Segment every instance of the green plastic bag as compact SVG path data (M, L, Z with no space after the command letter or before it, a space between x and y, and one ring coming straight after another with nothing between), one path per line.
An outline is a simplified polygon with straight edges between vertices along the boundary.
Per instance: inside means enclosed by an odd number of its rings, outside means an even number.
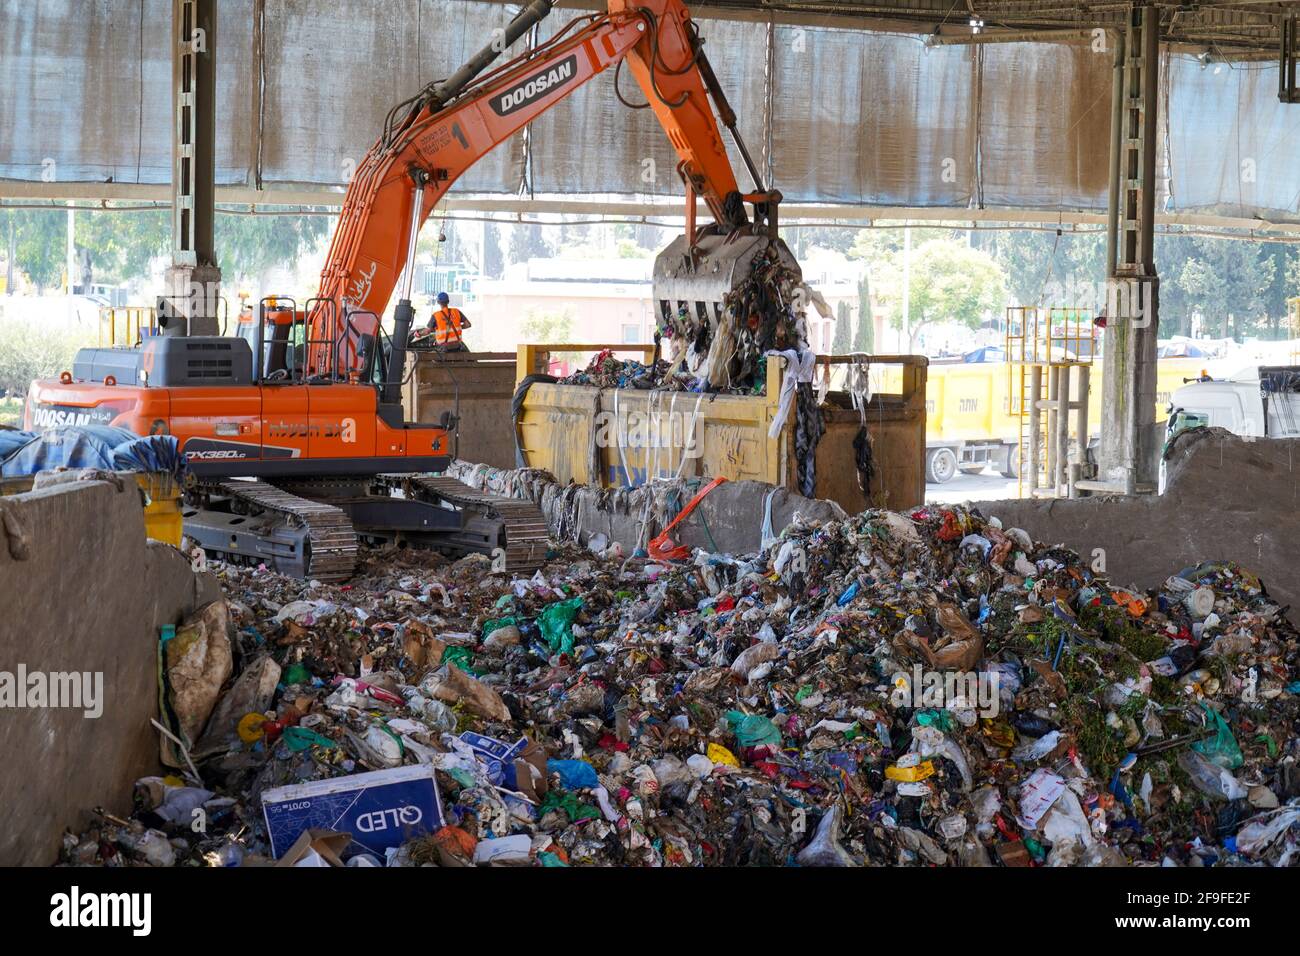
M1207 717L1207 726L1213 727L1216 731L1215 735L1192 744L1191 748L1204 756L1217 766L1230 770L1235 770L1243 764L1244 759L1239 746L1227 723L1220 714L1202 703Z
M340 745L333 740L309 729L296 726L291 726L284 729L282 739L290 751L297 753L307 750L312 746L319 746L331 749L341 749Z
M952 733L956 726L952 712L947 710L929 709L916 712L916 720L918 725L928 727L933 726L945 733Z
M551 810L557 809L562 811L574 822L587 819L594 819L599 817L598 811L589 805L582 803L574 793L561 794L553 790L546 793L540 806L540 812L544 814Z
M574 646L572 630L573 622L583 605L582 597L577 597L548 605L540 612L537 620L538 626L542 636L549 649L554 653L571 654Z
M310 684L312 679L311 673L305 666L300 663L294 663L285 668L282 675L282 683L286 686L291 686L297 684Z
M449 663L472 676L478 676L478 672L473 667L473 652L468 648L456 645L448 645L445 649L439 664Z
M497 630L509 626L517 626L517 619L513 616L508 616L502 618L489 620L485 622L483 629L483 638L485 639Z
M769 744L780 746L781 742L780 732L768 718L761 715L746 715L739 711L732 710L726 713L726 717L734 732L738 743L743 748L753 747Z

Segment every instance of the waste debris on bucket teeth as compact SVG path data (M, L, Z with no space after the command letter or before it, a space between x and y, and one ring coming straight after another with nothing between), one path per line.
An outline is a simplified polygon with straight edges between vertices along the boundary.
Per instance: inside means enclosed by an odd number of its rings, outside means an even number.
M765 235L736 232L729 235L707 234L698 237L693 247L687 234L678 235L656 258L653 274L653 296L661 316L668 320L683 305L701 319L716 320L721 316L726 296L749 279L755 260L770 247L775 249L782 265L801 278L799 264L783 240Z

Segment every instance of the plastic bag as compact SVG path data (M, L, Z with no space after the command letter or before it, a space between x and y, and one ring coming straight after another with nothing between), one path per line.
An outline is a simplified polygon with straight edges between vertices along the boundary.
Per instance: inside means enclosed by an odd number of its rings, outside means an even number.
M473 652L468 648L455 645L448 645L445 649L439 664L451 664L473 676L478 676L479 672L473 667Z
M594 767L584 760L571 760L547 759L547 772L559 774L562 787L567 790L574 790L588 788L595 788L600 785Z
M484 623L482 634L484 639L488 637L494 632L499 629L510 626L517 626L519 621L513 616L501 617L503 618L491 619Z
M575 618L583 605L582 597L577 597L548 605L542 610L537 619L538 626L549 649L554 653L571 654L574 646L572 627Z
M1244 760L1241 750L1227 723L1220 714L1202 703L1207 717L1207 725L1217 730L1214 736L1191 744L1191 749L1201 754L1218 767L1234 771L1243 764Z
M769 744L779 746L781 742L780 732L769 719L761 715L746 715L739 711L734 710L726 712L726 717L736 736L738 744L743 748L754 747Z
M800 866L813 867L844 867L857 865L855 861L839 842L839 831L841 811L839 804L835 804L828 812L823 815L813 838L805 848L798 853L796 859Z
M1199 790L1214 799L1231 800L1241 799L1247 797L1247 792L1237 779L1225 768L1217 766L1207 759L1189 748L1178 755L1178 763L1188 775Z

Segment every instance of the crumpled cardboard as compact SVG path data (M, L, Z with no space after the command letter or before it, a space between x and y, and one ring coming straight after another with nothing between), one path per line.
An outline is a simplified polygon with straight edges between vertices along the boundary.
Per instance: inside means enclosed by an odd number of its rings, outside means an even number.
M304 861L313 851L331 867L345 867L341 855L352 841L352 834L312 828L304 831L286 852L273 866L278 867L293 867Z

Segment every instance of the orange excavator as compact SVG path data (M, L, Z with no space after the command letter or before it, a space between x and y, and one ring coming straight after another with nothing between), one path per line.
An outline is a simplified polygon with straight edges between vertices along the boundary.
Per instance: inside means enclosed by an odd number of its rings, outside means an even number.
M778 192L767 190L742 140L690 14L679 0L609 0L607 11L578 18L516 58L484 74L501 53L549 14L552 0L534 0L489 44L450 77L427 87L389 112L380 138L359 166L348 188L316 296L300 304L280 296L264 299L236 336L189 336L184 318L160 308L161 334L145 336L135 348L83 349L61 380L33 382L26 408L26 427L39 429L69 422L123 426L140 434L172 434L178 439L193 480L187 494L186 533L213 556L327 581L352 575L359 542L420 546L491 554L512 571L536 567L546 552L546 523L530 503L484 494L442 474L452 459L457 421L447 412L437 424L406 422L401 404L401 388L414 313L411 298L416 240L422 225L454 181L486 153L609 67L626 64L677 152L686 195L687 230L658 256L653 274L656 305L666 319L683 311L716 328L727 292L748 276L753 258L769 250L797 273L798 266L777 234ZM715 107L753 178L753 192L741 194L714 111ZM390 338L380 321L396 287L399 292ZM703 197L713 222L696 224L696 196Z

